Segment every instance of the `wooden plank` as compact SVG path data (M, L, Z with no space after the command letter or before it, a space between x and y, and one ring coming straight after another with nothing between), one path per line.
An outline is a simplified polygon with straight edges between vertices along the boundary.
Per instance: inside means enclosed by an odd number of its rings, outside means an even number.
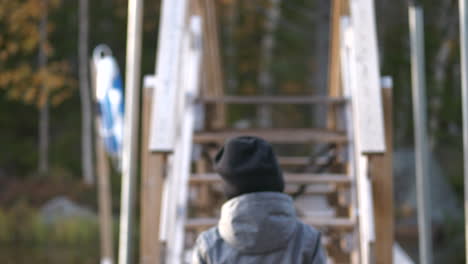
M141 191L140 204L141 208L140 229L140 264L161 263L161 253L162 245L159 239L160 217L161 211L162 191L164 172L165 154L157 153L152 154L149 150L149 131L152 100L152 94L153 88L145 88L144 91L143 103L142 124L141 171Z
M204 45L203 49L204 59L203 57L204 62L203 81L205 87L201 94L209 96L214 96L219 97L224 95L224 82L219 43L218 28L215 1L210 0L199 0L203 19ZM209 115L211 120L210 125L216 129L224 128L226 123L225 106L220 104L214 106L207 114Z
M286 183L290 183L291 184L295 183L300 184L309 184L324 183L328 183L345 184L350 183L350 179L348 176L341 174L286 174L285 177Z
M208 181L206 182L201 182L193 183L192 185L197 188L197 195L193 201L197 205L197 215L204 217L207 214L204 212L208 212L214 209L213 201L212 196L204 196L202 192L204 187L206 191L210 189L210 184L220 184L222 181ZM327 195L335 193L340 192L337 188L337 184L333 183L317 183L319 184L308 185L301 195ZM292 195L296 194L300 188L302 184L294 183L287 183L285 187L284 193ZM202 205L205 203L204 199L207 199L207 206ZM339 185L343 188L349 188L345 185ZM216 186L214 190L220 191ZM198 214L198 209L200 209L200 213ZM210 195L214 192L209 192Z
M185 26L185 22L187 11L187 0L164 0L162 3L162 9L156 67L156 75L158 86L153 96L153 103L157 101L158 103L153 105L151 117L150 149L153 151L166 152L172 152L174 145L174 136L177 123L176 120L177 94L181 85L180 78L180 56L182 45L182 37Z
M284 175L286 183L291 184L312 184L325 183L346 184L350 183L350 178L343 174L310 174L288 173ZM221 179L219 175L215 173L208 173L206 174L194 174L190 179L190 184L207 184L220 183Z
M153 153L149 155L147 167L148 173L141 183L142 187L142 201L144 198L145 204L141 206L145 208L142 212L141 243L142 248L141 251L143 255L140 256L140 263L160 263L162 257L163 245L159 238L160 238L160 223L162 207L162 203L163 187L165 170L164 170L167 158L167 153Z
M305 96L235 96L213 97L209 97L207 96L197 99L201 102L207 103L240 104L342 104L346 102L346 98L337 97L317 96L310 96Z
M102 138L97 137L96 141L96 145L98 173L98 190L100 219L99 221L100 225L101 241L101 249L102 259L108 260L112 262L114 258L113 247L112 209L111 208L112 206L110 184L110 174L109 165L104 148L104 144ZM96 124L99 122L95 122Z
M325 218L301 218L302 221L306 224L316 227L321 228L321 227L338 228L342 228L351 229L355 227L355 223L356 222L351 219L347 218L327 218L323 217Z
M168 210L168 220L167 224L168 236L166 263L180 263L183 256L185 242L185 233L184 229L186 217L188 210L187 206L188 194L188 182L190 177L192 148L193 144L192 139L194 130L195 118L195 105L192 99L198 96L199 90L199 81L201 65L202 51L201 41L202 35L202 22L200 16L191 16L189 20L189 25L188 30L184 33L183 44L183 59L181 72L184 76L181 91L178 95L181 101L180 106L180 112L178 121L181 124L178 132L179 136L175 145L174 154L172 161L172 165L169 171L168 180L170 190L168 198L170 200Z
M383 92L384 116L385 122L386 152L382 155L374 155L370 161L370 174L373 180L373 188L374 206L375 218L376 238L375 249L376 259L378 264L393 264L393 258L394 231L393 208L393 170L392 160L393 156L392 139L392 91L391 87L384 87Z
M318 157L316 158L304 156L305 157L296 156L298 157L283 157L279 156L281 157L277 157L278 163L279 161L280 166L286 167L299 166L303 166L312 165L323 166L327 164L329 160L327 159L330 157ZM342 157L338 157L337 162L342 163L347 162L345 161L344 161Z
M109 162L106 156L104 144L99 132L100 124L99 116L95 112L95 119L94 123L96 131L95 141L96 159L97 159L96 166L98 182L98 206L99 214L100 236L100 241L101 259L103 263L106 261L113 263L114 257L113 247L112 218L112 200L110 180L110 175ZM90 65L93 93L93 101L96 102L96 72L94 63L91 61Z
M330 42L329 61L329 69L328 84L329 96L336 97L342 94L341 90L341 86L340 53L340 27L342 11L342 7L344 0L332 0L331 9L331 32L330 34L331 38Z
M289 157L279 156L281 157L277 157L278 163L279 161L280 166L305 166L311 164L311 158L309 157L302 157L298 156L294 157Z
M300 218L304 223L318 228L324 228L345 229L349 229L354 228L356 222L351 219L345 218L334 218L322 217L324 218L316 217L312 217L310 218ZM188 229L209 228L215 226L218 222L218 218L194 218L192 219L188 219L186 223L186 228Z
M203 216L209 216L208 212L211 208L210 193L210 186L205 184L201 184L203 185L199 185L197 194L197 204L200 209L200 215ZM207 173L207 163L205 159L201 158L196 163L196 170L197 174L203 174Z
M234 130L211 132L205 132L197 133L194 138L195 143L222 143L227 139L242 135L248 135L262 138L273 143L282 143L299 144L317 142L321 142L346 143L347 139L345 134L340 132L335 132L318 129L298 128L300 129L256 129Z
M326 195L331 194L337 192L337 189L335 184L317 184L315 185L309 185L304 192L303 195ZM284 192L288 194L293 194L298 191L299 185L295 184L286 184Z
M148 175L148 162L150 154L148 147L147 149L149 138L149 126L150 116L151 98L153 90L152 86L148 86L149 77L145 77L142 102L142 124L141 133L141 162L140 201L140 263L143 264L154 263L159 260L158 256L159 250L155 252L153 245L159 244L159 236L155 236L157 243L151 242L152 236L149 236L151 230L149 225L151 217L151 208L147 208L151 205L148 203L150 191L147 188L153 185L147 183ZM159 225L157 224L153 226L159 227ZM156 223L160 222L158 218Z
M380 84L380 73L378 59L378 52L374 4L374 0L351 0L352 41L351 52L351 80L353 95L354 114L357 122L356 127L357 131L364 140L359 141L359 148L362 153L381 153L385 151L385 144L383 118L383 111Z
M330 42L331 42L329 54L329 63L328 86L328 92L329 96L333 97L337 97L341 95L341 91L340 56L340 29L341 7L344 0L332 0L331 9L331 25ZM337 110L335 106L331 105L329 109L327 121L327 128L332 129L337 129Z
M348 170L355 183L350 189L351 195L351 206L349 210L349 217L358 219L359 228L354 241L358 241L358 244L351 253L351 262L354 264L369 263L369 256L372 224L373 217L368 209L368 194L366 189L368 180L367 177L366 163L367 159L361 155L359 142L362 138L357 125L355 106L355 92L353 89L353 73L352 69L353 65L352 48L354 44L353 41L351 22L348 17L342 17L341 22L341 68L343 84L343 90L344 96L352 97L352 103L348 105L345 111L345 117L347 130L350 143L348 145L348 158L349 156ZM367 212L364 214L357 214L357 212Z

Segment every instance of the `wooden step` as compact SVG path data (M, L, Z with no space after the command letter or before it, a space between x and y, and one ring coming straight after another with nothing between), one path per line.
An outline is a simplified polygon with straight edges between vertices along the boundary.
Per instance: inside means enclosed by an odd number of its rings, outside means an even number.
M315 185L308 185L306 189L301 195L326 195L328 194L335 193L338 191L336 187L336 185L330 184L317 184ZM298 190L300 185L296 185L286 184L284 192L288 194L295 194Z
M305 224L310 225L317 228L324 228L345 229L351 229L355 227L355 223L352 219L340 217L336 218L319 218L313 217L315 218L300 218ZM215 226L218 222L218 218L194 218L190 219L187 219L186 224L186 229L206 229Z
M326 183L328 184L321 184L307 185L305 190L302 192L298 193L299 189L300 189L301 185L295 184L286 184L285 188L284 193L291 195L297 195L301 196L306 195L327 195L335 193L339 193L340 194L336 184L330 184ZM213 190L222 194L223 190L221 186L214 186ZM194 195L193 199L198 199L198 197ZM201 186L199 182L197 186ZM220 181L216 182L220 184Z
M278 161L281 167L282 166L305 166L311 164L311 159L310 157L302 156L304 157L298 156L294 157L278 157Z
M348 99L341 97L312 96L304 95L306 96L234 96L212 97L204 97L196 99L198 102L209 103L238 104L341 104L345 103Z
M285 180L287 184L320 184L327 183L342 184L346 184L350 183L351 179L347 176L343 174L311 174L289 173L284 174ZM205 174L195 174L190 177L190 184L208 184L219 183L221 182L221 178L218 174L214 173L209 173Z
M321 228L321 227L336 228L351 229L355 227L355 223L356 222L351 219L342 217L336 218L320 218L313 217L309 218L301 218L302 221L306 224L316 227Z
M274 129L255 129L229 130L205 132L199 132L194 135L194 142L199 144L214 143L218 143L222 144L227 139L242 135L260 137L272 143L301 144L315 142L332 143L347 143L347 138L346 133L329 131L322 129L299 128L297 129L290 128L286 129Z
M329 160L329 157L323 157L325 156L317 157L314 161L312 157L303 156L305 157L296 156L298 157L279 157L277 158L280 165L280 166L285 167L289 167L304 166L313 165L322 166L327 164Z

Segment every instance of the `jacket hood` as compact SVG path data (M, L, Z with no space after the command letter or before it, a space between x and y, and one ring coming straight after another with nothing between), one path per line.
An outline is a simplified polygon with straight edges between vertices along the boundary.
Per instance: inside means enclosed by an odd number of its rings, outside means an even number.
M236 197L226 202L222 207L220 220L218 224L218 229L221 236L229 245L244 253L261 254L277 250L287 246L288 242L296 230L297 222L293 201L288 195L276 192L259 192L246 194Z

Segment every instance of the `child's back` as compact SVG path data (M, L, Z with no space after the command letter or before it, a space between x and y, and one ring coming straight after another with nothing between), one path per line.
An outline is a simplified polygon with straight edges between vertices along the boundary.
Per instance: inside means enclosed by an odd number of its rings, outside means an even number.
M206 231L198 238L192 264L225 264L229 263L256 264L269 264L273 263L296 264L309 263L320 264L325 263L325 257L320 242L320 233L297 220L291 197L285 194L272 192L258 192L239 196L230 200L223 205L221 217L218 226Z
M325 264L325 256L321 244L320 233L311 227L304 224L297 219L292 199L287 195L283 193L284 185L283 177L270 144L258 138L250 137L240 137L228 141L224 147L217 154L215 160L215 169L223 179L224 190L228 200L222 207L220 220L217 226L201 234L197 240L194 251L192 264L225 264L230 263L251 264L297 264L301 263Z

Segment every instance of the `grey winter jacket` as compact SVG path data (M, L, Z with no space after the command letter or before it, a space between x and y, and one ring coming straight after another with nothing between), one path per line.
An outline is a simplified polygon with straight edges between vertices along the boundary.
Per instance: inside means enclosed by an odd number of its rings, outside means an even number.
M292 199L286 194L271 192L260 192L242 195L229 200L222 206L221 215L218 225L202 233L197 239L191 264L303 264L326 264L326 258L320 242L320 233L313 228L297 220Z

